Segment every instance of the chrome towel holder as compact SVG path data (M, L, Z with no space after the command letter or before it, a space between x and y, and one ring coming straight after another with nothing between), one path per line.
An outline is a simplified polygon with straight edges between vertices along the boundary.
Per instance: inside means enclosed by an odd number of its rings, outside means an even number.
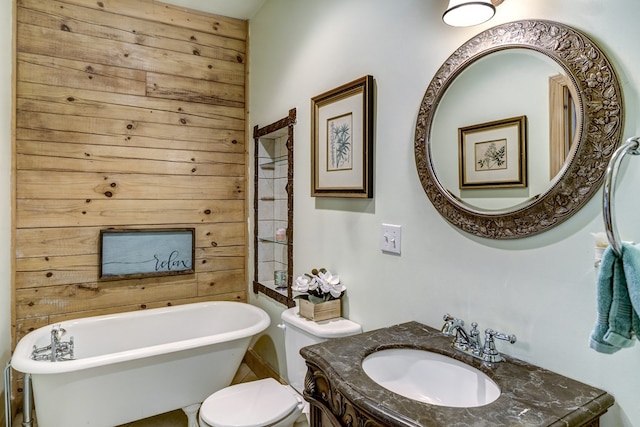
M614 153L611 158L606 171L604 183L603 198L603 216L607 238L615 254L620 257L622 254L622 242L619 235L615 221L614 204L615 183L621 161L626 154L636 155L640 155L640 137L635 136L628 139Z

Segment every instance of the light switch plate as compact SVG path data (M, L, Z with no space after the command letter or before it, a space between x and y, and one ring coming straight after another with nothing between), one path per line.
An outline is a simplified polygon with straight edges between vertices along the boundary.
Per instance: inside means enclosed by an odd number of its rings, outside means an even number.
M401 225L382 224L381 245L381 249L383 252L392 253L400 255L401 253L402 229Z

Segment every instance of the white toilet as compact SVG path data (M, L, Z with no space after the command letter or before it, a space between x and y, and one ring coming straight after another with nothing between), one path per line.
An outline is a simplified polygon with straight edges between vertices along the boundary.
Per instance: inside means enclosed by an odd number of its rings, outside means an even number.
M200 427L290 427L301 417L304 408L308 405L303 399L304 381L307 370L304 360L298 351L303 347L322 342L328 339L342 337L360 333L362 330L359 324L343 318L339 318L318 322L308 320L298 315L298 306L283 311L281 318L284 324L278 325L284 329L285 339L286 361L289 385L284 385L271 378L230 386L211 395L202 404L199 417Z

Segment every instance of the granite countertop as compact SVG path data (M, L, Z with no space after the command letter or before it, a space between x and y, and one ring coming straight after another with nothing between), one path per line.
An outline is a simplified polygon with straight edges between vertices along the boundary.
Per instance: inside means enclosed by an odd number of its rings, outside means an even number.
M338 390L355 405L373 414L390 426L495 426L561 426L565 427L578 426L603 414L614 402L614 398L606 392L506 355L504 362L489 364L451 348L452 337L443 335L440 331L416 322L409 322L349 337L331 340L301 349L302 356L317 366L326 374L334 388ZM362 359L375 351L399 347L407 347L427 350L443 354L467 363L488 375L501 389L500 397L488 405L471 408L457 408L431 405L410 399L387 390L376 383L365 374L361 366Z

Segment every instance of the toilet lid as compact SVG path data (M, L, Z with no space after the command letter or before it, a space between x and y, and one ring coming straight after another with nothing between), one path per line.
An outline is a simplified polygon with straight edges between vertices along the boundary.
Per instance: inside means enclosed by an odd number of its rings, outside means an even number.
M200 409L200 416L204 422L214 427L259 427L275 423L293 411L299 402L290 389L271 378L238 384L223 389L209 396L203 403Z

